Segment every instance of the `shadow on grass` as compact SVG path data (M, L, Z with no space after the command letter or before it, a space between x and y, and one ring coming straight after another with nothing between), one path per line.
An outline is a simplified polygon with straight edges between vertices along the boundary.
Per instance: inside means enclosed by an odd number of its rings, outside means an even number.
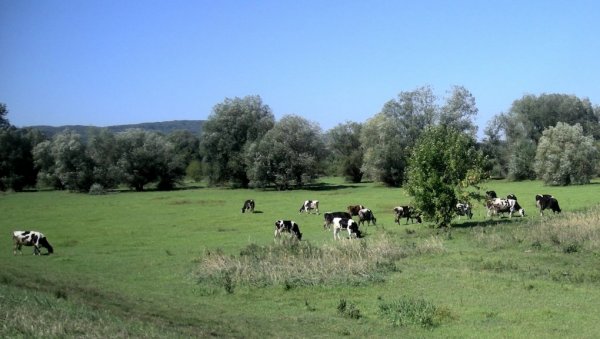
M308 184L301 188L310 191L330 191L346 189L359 187L358 185L344 184L337 184L319 183L316 183L312 184Z
M489 219L482 221L468 221L458 224L452 224L452 228L470 228L479 226L480 227L489 227L498 225L502 225L520 222L525 219L515 217L511 218L505 217L507 218L493 219Z

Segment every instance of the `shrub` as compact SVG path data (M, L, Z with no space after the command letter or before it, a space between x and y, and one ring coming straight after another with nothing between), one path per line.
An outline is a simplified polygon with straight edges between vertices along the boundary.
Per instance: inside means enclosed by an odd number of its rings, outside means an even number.
M101 195L106 194L106 191L102 185L97 183L94 183L90 188L89 190L89 194L92 195Z
M403 297L397 300L379 305L379 314L392 321L394 326L405 327L411 325L416 325L425 328L431 328L439 326L444 319L453 317L447 308L441 308L426 300L407 297Z

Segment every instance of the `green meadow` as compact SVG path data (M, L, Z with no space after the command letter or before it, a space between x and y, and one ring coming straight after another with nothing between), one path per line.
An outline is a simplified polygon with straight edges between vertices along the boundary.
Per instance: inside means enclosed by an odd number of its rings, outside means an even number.
M475 205L473 220L456 219L451 229L434 229L430 224L394 223L393 207L411 202L402 188L387 188L375 183L348 184L338 178L329 178L302 190L274 191L209 188L202 185L169 192L143 192L121 191L99 196L55 191L0 194L0 337L236 337L253 338L276 337L335 337L552 338L596 338L600 332L600 199L600 181L585 186L547 187L538 181L522 182L488 181L481 190L495 190L501 197L513 192L526 212L526 217L488 217L481 201ZM366 235L363 239L334 241L332 232L323 229L323 212L344 210L349 204L363 204L374 211L378 226L360 227ZM23 255L13 256L12 230L38 230L45 234L56 252L49 256L32 256L32 248L23 247ZM288 237L274 240L274 221L289 218L299 223L304 238L299 243ZM559 200L563 214L539 216L533 196L538 193L552 194ZM321 215L297 213L303 200L320 200ZM256 201L255 213L240 213L243 201L250 198Z

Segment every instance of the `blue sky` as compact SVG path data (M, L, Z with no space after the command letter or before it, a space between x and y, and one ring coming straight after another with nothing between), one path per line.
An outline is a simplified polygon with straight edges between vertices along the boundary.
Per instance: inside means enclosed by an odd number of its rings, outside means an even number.
M398 93L430 85L441 102L454 84L464 86L475 96L479 114L476 120L481 132L491 117L509 109L512 102L526 94L557 93L574 94L600 105L600 1L300 1L257 1L197 0L193 1L59 0L0 0L0 101L8 105L10 122L16 126L77 124L98 126L186 119L207 119L215 105L227 98L260 95L278 119L287 114L299 115L319 124L324 131L346 121L364 122L380 111L385 102L397 98Z

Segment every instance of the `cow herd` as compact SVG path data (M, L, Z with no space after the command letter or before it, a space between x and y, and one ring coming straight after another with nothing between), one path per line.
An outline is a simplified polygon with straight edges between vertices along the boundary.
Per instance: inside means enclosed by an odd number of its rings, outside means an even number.
M362 205L351 205L347 207L347 211L331 212L324 213L324 220L323 229L328 230L333 229L334 240L340 239L340 231L348 231L348 238L362 238L362 233L359 228L366 222L367 226L376 225L377 219L371 210ZM511 217L515 214L524 217L526 212L520 205L515 194L510 194L505 198L498 198L496 191L487 191L485 202L488 217L507 214ZM41 255L41 248L47 248L47 254L52 254L54 250L43 233L35 231L14 231L12 235L14 244L14 255L21 252L22 246L33 246L35 255ZM410 221L420 223L422 222L421 212L410 206L398 206L393 209L395 216L395 222L399 224L401 219L406 219L406 224ZM283 232L288 233L301 241L302 237L299 226L294 220L276 220L274 238L280 237ZM548 209L555 213L561 212L558 201L554 196L547 194L537 194L534 199L542 217L544 210ZM299 209L299 213L311 213L319 214L319 200L306 200ZM473 215L471 205L467 203L457 203L455 212L459 217L464 216L471 219ZM241 212L255 213L255 202L252 198L244 202ZM351 218L358 216L358 223Z

